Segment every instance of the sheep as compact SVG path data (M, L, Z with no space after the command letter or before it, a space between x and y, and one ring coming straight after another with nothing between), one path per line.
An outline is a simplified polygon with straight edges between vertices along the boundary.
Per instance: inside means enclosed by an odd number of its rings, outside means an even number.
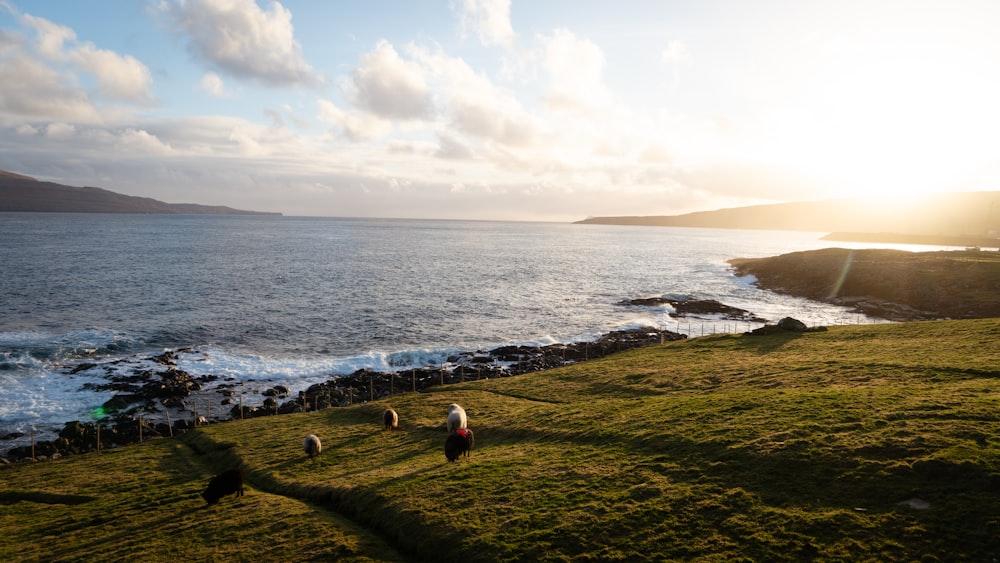
M310 433L305 439L303 446L305 452L310 459L321 453L322 447L320 439L316 436Z
M449 462L453 462L461 456L469 457L474 445L474 439L473 432L467 428L461 428L450 435L446 441L445 446L445 455Z
M449 434L453 433L458 430L463 428L467 428L467 418L465 410L457 404L452 403L448 408L447 425L447 430Z
M245 475L243 469L230 469L219 474L211 479L206 489L201 495L204 500L210 505L214 505L224 496L235 493L238 498L244 495L244 481Z
M397 428L398 424L398 415L396 411L390 408L389 408L384 411L383 417L384 429L389 430Z

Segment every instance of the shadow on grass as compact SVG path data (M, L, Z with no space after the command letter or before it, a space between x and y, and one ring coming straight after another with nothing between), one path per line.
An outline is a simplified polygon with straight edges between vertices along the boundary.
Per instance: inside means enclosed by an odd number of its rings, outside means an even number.
M742 348L756 351L759 354L766 354L774 352L780 349L788 343L794 340L804 337L807 333L784 331L778 333L763 335L743 334L739 341Z
M4 491L0 493L0 504L8 505L23 501L54 505L78 505L97 500L97 497L81 495L74 495L50 493L38 491Z

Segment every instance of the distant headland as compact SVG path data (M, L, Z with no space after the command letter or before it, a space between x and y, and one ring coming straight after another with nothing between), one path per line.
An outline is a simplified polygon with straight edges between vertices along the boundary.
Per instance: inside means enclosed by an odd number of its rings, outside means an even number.
M1000 247L1000 191L985 192L963 192L934 194L899 202L871 201L860 199L846 199L811 202L798 202L731 208L669 216L632 216L592 217L575 223L590 224L774 230L828 232L824 240L854 241L994 248Z
M51 182L40 181L34 178L0 170L0 212L34 212L180 214L239 215L281 215L281 213L240 210L224 206L213 206L183 203L179 204L167 203L150 198L130 196L95 187L74 187Z

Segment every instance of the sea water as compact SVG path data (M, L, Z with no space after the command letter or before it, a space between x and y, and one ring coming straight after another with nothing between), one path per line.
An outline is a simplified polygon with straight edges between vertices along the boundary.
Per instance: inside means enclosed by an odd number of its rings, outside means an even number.
M835 246L858 248L866 244L822 242L820 233L505 222L179 215L0 213L0 438L16 432L50 437L67 420L84 420L113 393L86 390L86 383L102 383L100 370L78 369L85 363L133 373L156 368L147 357L167 350L179 350L178 367L194 375L213 375L265 387L279 382L293 390L364 368L386 371L438 365L451 353L506 345L587 341L615 329L652 326L697 336L717 332L741 332L757 326L708 317L675 319L672 308L623 306L630 299L669 295L718 300L772 321L790 315L812 326L875 321L842 308L756 289L751 278L734 276L726 261L732 258L765 256Z

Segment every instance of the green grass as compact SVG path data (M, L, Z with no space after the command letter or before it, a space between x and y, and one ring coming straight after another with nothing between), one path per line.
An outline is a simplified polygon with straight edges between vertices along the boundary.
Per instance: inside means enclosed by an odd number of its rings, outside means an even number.
M826 332L761 336L719 335L649 347L567 367L517 377L447 386L364 405L212 425L175 440L161 439L100 454L87 454L39 464L18 464L0 472L0 560L308 560L312 559L435 560L631 560L780 561L991 560L1000 550L1000 319L839 327ZM466 407L477 442L471 458L448 464L443 454L445 408L454 401ZM240 463L248 471L248 494L206 508L199 495L211 474ZM300 448L307 433L321 436L324 453L309 461ZM398 431L381 431L381 411L391 404L401 414ZM925 511L900 504L912 498L930 503Z

